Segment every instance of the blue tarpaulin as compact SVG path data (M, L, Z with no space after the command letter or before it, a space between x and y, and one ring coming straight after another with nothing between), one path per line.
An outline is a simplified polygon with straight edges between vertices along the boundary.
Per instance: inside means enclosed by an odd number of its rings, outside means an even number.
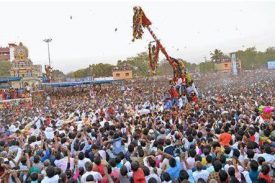
M275 61L268 61L267 64L268 69L275 69Z
M0 77L0 83L6 83L14 81L20 81L21 79L21 77Z
M42 83L43 86L59 87L66 87L77 86L81 85L94 84L106 84L116 82L119 80L101 80L95 81L97 80L91 80L93 81L88 81L72 82L65 82L49 83Z

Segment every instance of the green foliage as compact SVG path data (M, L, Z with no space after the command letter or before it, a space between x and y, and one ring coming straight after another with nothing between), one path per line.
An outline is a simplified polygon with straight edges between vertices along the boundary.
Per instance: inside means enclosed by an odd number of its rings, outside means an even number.
M0 76L10 76L10 72L11 64L9 61L0 61Z
M52 75L53 75L53 79L56 81L65 81L66 77L66 76L62 71L58 70L53 70Z
M68 73L67 76L73 78L81 78L85 77L90 76L89 68L83 68L85 69L80 69L73 72Z
M77 71L72 72L67 74L68 77L77 78L81 78L89 76L98 77L107 77L112 75L112 71L113 65L109 64L106 64L101 63L97 64L93 64L86 68L77 70Z
M106 64L101 63L97 64L92 64L89 69L88 67L86 71L87 72L87 76L91 76L92 73L92 76L97 77L107 77L112 76L112 69L114 66L110 64Z
M250 47L252 48L248 48L244 51L240 50L236 52L237 57L240 61L241 60L243 70L244 69L253 69L258 68L265 67L267 63L267 61L271 60L275 60L275 49L274 47L270 47L265 50L265 52L263 52L257 51L255 47Z
M221 62L221 61L224 56L223 52L221 50L215 49L214 52L212 52L210 53L211 57L211 61L217 63L217 62Z
M214 62L208 61L204 61L206 62L203 62L198 65L200 72L205 73L209 72L213 72L214 70Z
M161 61L157 69L157 74L160 75L171 75L173 74L173 70L168 61L164 60L165 61Z
M255 47L245 49L244 51L240 50L236 52L237 59L241 60L243 69L251 69L255 68L264 67L269 60L275 60L275 48L273 47L267 48L265 52L257 51ZM142 77L150 75L150 70L148 56L147 52L141 52L135 56L127 58L126 60L117 60L117 67L122 67L126 65L130 67L133 71L134 76L142 76ZM112 75L112 68L115 66L108 64L98 63L100 64L93 64L86 68L77 70L77 71L69 73L68 76L78 78L90 76L99 77L106 77ZM224 58L229 58L229 56L224 54L221 50L215 49L211 54L211 61L206 61L199 64L190 63L186 61L183 61L188 71L194 71L197 67L202 73L210 72L214 72L214 63L218 63ZM157 75L169 75L173 74L173 70L168 61L165 60L160 62L157 68ZM3 69L0 65L0 76L1 74L1 70L9 70L7 69Z
M126 65L130 66L132 68L133 72L134 75L141 76L146 76L150 73L149 62L148 58L149 58L147 53L145 52L141 52L143 53L139 53L137 56L126 58L128 59L121 61L123 60L118 60L117 65L119 67Z

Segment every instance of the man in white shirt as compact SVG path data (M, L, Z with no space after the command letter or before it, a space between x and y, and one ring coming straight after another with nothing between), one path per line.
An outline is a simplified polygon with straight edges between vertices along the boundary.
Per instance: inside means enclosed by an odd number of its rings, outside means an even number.
M270 153L272 152L270 146L266 146L264 150L265 152L261 154L255 154L255 159L258 159L258 157L263 157L267 163L272 164L275 162L275 156Z
M90 162L86 162L85 164L85 168L87 172L82 175L81 179L81 183L86 183L86 179L88 175L92 175L94 178L94 180L96 183L102 180L102 177L100 173L93 171L92 172L93 164Z
M78 155L78 166L79 168L82 167L85 169L85 166L86 162L91 162L91 160L85 157L84 153L82 152L81 151Z
M193 174L193 175L195 182L199 182L197 181L201 178L205 181L209 180L208 179L209 173L207 170L202 170L202 166L201 162L197 162L196 165L196 170Z
M46 177L42 179L44 180L41 181L41 183L57 183L59 179L59 176L54 174L56 173L55 172L54 167L50 166L46 169Z

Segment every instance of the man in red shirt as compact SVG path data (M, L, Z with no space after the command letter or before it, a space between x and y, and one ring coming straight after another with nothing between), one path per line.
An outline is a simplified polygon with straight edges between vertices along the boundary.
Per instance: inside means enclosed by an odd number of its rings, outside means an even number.
M172 101L172 105L178 104L177 103L177 101L179 97L179 94L174 86L171 86L170 90L169 91Z
M230 146L230 143L232 139L232 137L230 133L228 133L229 129L230 128L226 127L225 126L224 131L219 137L220 144L223 146Z

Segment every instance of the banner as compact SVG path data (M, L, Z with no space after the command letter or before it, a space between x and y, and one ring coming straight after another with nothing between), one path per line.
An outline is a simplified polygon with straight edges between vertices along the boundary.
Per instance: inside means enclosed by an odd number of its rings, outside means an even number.
M239 74L237 72L236 56L236 54L234 53L232 53L231 56L232 70L232 74L235 75Z

